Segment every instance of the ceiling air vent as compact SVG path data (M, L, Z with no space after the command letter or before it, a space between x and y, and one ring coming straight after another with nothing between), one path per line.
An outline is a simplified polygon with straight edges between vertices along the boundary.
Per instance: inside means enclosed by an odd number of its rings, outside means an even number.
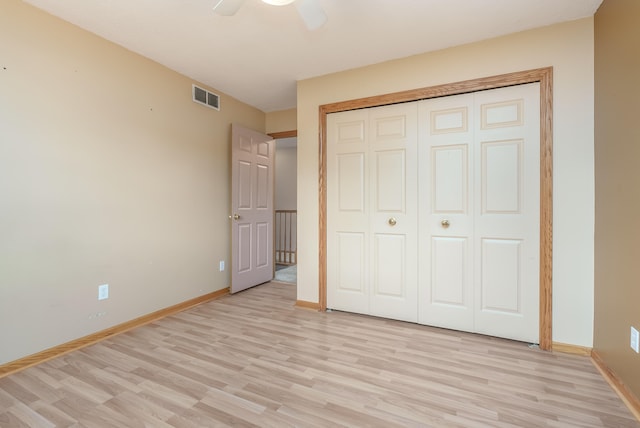
M195 102L220 111L220 99L219 95L210 92L195 85L192 85L193 91L192 89L193 101Z

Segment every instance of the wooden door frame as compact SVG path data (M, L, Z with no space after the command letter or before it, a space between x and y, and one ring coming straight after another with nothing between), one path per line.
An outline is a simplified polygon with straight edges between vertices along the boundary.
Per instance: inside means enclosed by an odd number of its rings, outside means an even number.
M276 212L275 205L275 171L274 169L273 185L274 195L273 193L274 199L273 205L274 209L274 214L273 235L274 239L273 240L272 250L273 260L273 276L275 280L276 268L276 261L275 257L276 253L275 232L276 232L275 213ZM297 129L292 130L267 133L266 135L270 136L274 140L289 138L297 138ZM296 264L297 262L297 255L296 257ZM276 146L277 148L277 141Z
M331 113L408 102L523 84L540 82L540 247L539 342L540 349L551 350L552 346L552 249L553 161L552 142L553 118L553 67L535 69L411 90L333 103L319 106L319 307L323 312L327 306L327 115Z

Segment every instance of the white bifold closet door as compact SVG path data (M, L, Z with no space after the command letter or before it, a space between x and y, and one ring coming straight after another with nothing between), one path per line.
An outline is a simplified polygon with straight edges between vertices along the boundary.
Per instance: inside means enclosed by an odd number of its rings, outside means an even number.
M539 84L530 84L390 106L328 115L327 180L327 304L331 308L538 343L539 328Z
M417 107L413 103L328 115L329 144L327 148L328 163L327 236L328 260L328 301L334 309L379 316L408 321L417 322L417 220Z
M539 84L536 83L423 101L419 102L420 222L419 323L473 332L536 343L539 339L539 151L540 145L539 122Z

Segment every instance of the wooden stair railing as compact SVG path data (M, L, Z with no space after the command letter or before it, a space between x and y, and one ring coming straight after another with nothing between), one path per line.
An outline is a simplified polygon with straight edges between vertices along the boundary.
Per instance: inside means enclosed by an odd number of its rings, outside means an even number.
M275 210L275 229L274 238L275 250L275 263L285 265L293 265L297 264L297 210Z

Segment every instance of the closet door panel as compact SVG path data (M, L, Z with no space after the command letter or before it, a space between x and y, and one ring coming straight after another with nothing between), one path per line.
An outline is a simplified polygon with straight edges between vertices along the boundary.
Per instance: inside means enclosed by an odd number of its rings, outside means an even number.
M472 211L473 197L471 181L473 161L473 94L427 100L419 102L419 162L420 166L419 187L420 234L419 251L419 323L467 331L473 331L473 215Z
M368 128L368 113L364 111L356 111L328 115L327 180L327 301L329 308L364 314L369 313L370 244L368 220L369 222L369 157L367 140Z
M475 126L476 155L479 159L474 178L474 190L478 197L474 208L476 240L474 244L476 257L474 261L476 282L474 326L476 332L533 343L539 343L539 251L540 163L539 84L535 83L475 93L475 109L481 115Z
M369 153L372 159L370 171L371 199L371 210L370 223L372 238L371 242L372 266L370 305L370 314L389 318L417 322L417 103L409 103L370 109Z
M469 262L467 259L468 250L467 248L468 244L467 239L462 238L442 237L432 237L431 254L431 294L429 301L434 305L463 307L468 298L466 288L468 287L467 280L465 273L469 270Z

